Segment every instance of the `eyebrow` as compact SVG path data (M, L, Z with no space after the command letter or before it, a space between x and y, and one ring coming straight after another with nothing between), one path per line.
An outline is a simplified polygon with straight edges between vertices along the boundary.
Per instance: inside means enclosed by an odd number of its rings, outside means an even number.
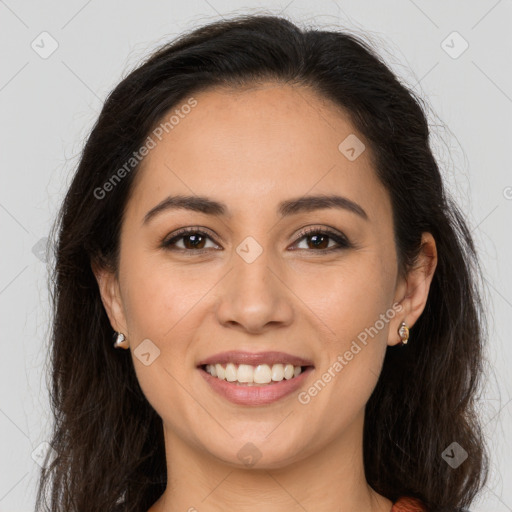
M368 215L360 205L345 197L337 195L316 195L314 196L305 196L283 201L278 205L278 213L281 218L301 213L306 213L322 209L341 209L346 210L355 214L368 221ZM146 213L143 220L143 224L147 224L150 220L158 214L165 211L182 209L225 218L233 217L228 208L225 204L203 196L195 196L175 195L168 197Z

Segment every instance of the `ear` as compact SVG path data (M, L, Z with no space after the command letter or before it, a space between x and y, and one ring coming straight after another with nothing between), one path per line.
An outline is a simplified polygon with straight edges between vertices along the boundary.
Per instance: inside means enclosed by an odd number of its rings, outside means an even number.
M409 330L421 315L426 305L431 284L437 264L437 251L435 241L431 233L425 232L422 235L421 247L415 267L409 271L406 278L401 280L396 290L395 299L395 303L399 302L403 309L399 311L390 323L390 328L388 341L388 345L392 346L401 342L398 332L401 323L405 322Z
M127 334L127 325L120 290L118 279L114 272L98 262L95 261L90 264L97 281L102 301L112 327L115 331Z

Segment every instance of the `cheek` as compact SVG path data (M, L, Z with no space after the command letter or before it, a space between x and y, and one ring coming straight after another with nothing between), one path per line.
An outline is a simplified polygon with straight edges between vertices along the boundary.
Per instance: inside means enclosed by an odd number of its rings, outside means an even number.
M123 298L129 329L139 337L149 337L162 342L176 330L174 326L190 312L209 288L203 277L186 265L178 266L170 264L169 260L159 254L152 254L137 250L132 247L126 247L127 256L122 266Z
M200 413L195 408L195 403L190 406L190 396L180 384L190 378L190 370L193 364L190 347L198 321L194 307L210 287L196 277L191 277L190 268L179 271L162 258L158 262L149 255L133 250L121 268L123 287L123 297L131 342L132 358L138 381L147 400L160 415L177 428L173 417L168 417L172 411L180 411L183 418L187 417L185 411L191 408L195 414ZM139 357L141 351L136 348L142 342L146 342L150 355L150 364L146 365Z
M220 278L211 271L201 271L189 265L172 265L166 257L150 255L132 248L130 256L121 267L121 280L123 284L123 299L133 354L134 364L142 386L154 388L160 386L168 393L173 393L175 389L175 378L181 383L194 363L194 353L191 349L196 332L202 321L201 302ZM154 352L158 354L154 364L146 367L137 360L137 346L146 339L156 346Z
M322 344L321 367L318 372L318 386L310 391L324 398L316 399L321 407L336 405L332 410L356 411L363 407L376 384L386 350L389 324L396 314L396 310L392 308L393 286L393 276L387 275L384 269L385 262L379 260L376 252L365 251L355 254L353 259L342 266L323 271L321 278L310 282L311 286L302 288L301 294L308 297L305 301L318 319L317 325L325 335Z
M394 290L393 285L393 276L385 271L386 262L381 261L376 251L362 251L353 254L340 264L316 268L314 279L303 276L294 284L294 288L321 324L333 349L342 349L360 334L371 328L390 308ZM373 338L386 339L387 325L378 322L378 332Z

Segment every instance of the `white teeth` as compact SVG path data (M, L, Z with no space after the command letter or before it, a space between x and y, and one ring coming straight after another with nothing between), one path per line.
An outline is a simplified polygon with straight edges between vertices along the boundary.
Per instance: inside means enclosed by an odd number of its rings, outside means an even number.
M284 368L284 378L288 380L292 378L294 374L294 369L293 365L289 364L287 364Z
M225 373L225 379L229 382L233 382L238 379L237 378L237 370L234 364L230 363L229 362L226 366Z
M284 366L281 364L274 364L272 367L272 380L275 381L279 381L283 380L284 376Z
M238 382L243 383L248 383L253 382L253 368L249 365L242 364L238 366L237 374L237 378Z
M268 365L264 364L265 365L259 365L254 369L253 374L253 382L260 384L269 384L272 380L272 370Z
M209 372L212 376L216 376L220 379L224 380L225 378L225 370L223 366L219 364L214 364L216 365L206 365L210 367L210 368L213 367L215 368L216 375L214 375L210 370Z
M263 384L268 384L272 382L278 382L284 379L289 380L300 375L303 372L301 366L295 366L291 364L275 364L271 366L264 364L253 366L245 364L236 365L232 363L224 365L218 364L210 365L206 365L206 371L214 377L231 382L248 385Z

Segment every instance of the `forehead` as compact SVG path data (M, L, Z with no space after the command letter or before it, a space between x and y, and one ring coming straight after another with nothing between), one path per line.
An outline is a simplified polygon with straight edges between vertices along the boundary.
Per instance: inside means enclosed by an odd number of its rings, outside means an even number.
M342 109L305 87L268 83L244 88L214 88L193 95L196 105L179 116L179 120L161 134L160 140L153 137L156 143L142 163L134 183L131 210L137 210L138 217L143 217L147 210L169 195L180 194L208 196L228 204L230 215L242 216L246 213L272 208L284 199L312 194L341 194L363 205L369 216L378 219L391 213L386 191L377 179L372 163L370 149ZM347 157L345 140L359 144L356 150L360 151L363 143L366 147L355 160ZM181 107L177 104L162 122Z

